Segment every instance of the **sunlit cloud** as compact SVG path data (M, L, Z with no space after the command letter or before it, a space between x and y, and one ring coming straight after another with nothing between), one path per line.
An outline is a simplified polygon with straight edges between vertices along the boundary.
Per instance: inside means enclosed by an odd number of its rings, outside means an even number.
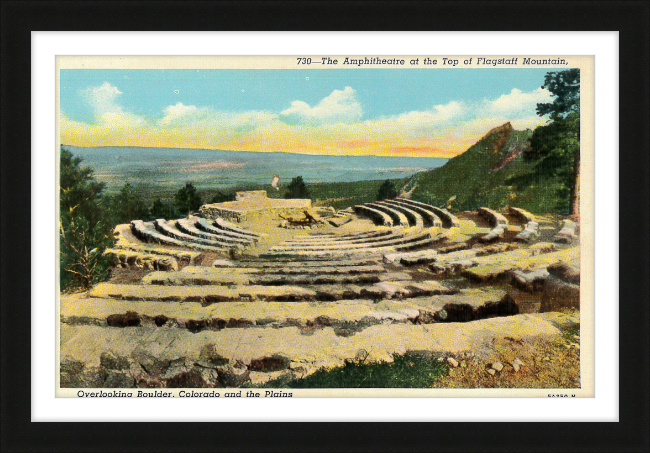
M350 87L333 91L313 106L301 100L294 100L289 108L279 111L253 110L241 112L219 111L210 106L188 105L181 102L167 106L156 116L144 117L128 111L119 102L123 94L119 88L108 83L82 90L77 93L92 107L95 116L92 121L71 120L63 111L60 116L61 142L73 146L123 146L162 147L321 154L452 157L464 151L494 127L510 121L516 129L533 128L546 122L534 113L537 102L548 102L551 98L548 91L541 89L525 92L515 89L496 98L472 104L461 100L455 100L442 105L434 105L427 109L410 111L395 115L363 119L363 109L355 90Z

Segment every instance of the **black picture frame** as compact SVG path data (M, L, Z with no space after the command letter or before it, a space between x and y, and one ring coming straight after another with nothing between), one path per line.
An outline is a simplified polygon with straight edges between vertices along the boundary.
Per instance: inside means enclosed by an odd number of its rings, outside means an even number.
M8 451L364 451L649 451L649 376L650 242L649 238L650 156L649 124L650 4L646 1L517 1L401 1L349 2L327 1L234 1L212 2L176 1L151 2L9 1L2 3L1 183L1 318L1 451ZM539 30L568 31L619 30L620 84L620 255L620 421L616 423L449 423L445 425L424 423L248 423L207 425L202 423L31 423L30 375L30 228L31 218L30 187L30 106L31 30L117 30L121 31L198 30L339 30L535 31ZM359 402L344 401L342 406Z

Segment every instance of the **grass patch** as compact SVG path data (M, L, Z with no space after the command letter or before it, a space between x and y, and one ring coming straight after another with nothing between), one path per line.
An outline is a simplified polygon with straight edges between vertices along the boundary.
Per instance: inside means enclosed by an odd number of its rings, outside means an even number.
M328 370L321 370L304 379L297 379L282 383L281 387L296 388L428 388L447 371L447 365L439 362L435 358L412 354L407 354L403 356L394 355L394 362L390 363L385 362L368 364L347 362L344 367ZM276 382L269 382L265 387L278 388Z

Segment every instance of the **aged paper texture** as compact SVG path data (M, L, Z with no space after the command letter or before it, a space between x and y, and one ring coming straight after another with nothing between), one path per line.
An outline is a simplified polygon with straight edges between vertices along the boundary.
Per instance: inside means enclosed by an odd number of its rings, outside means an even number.
M237 397L594 397L593 254L594 246L594 58L587 56L430 56L299 55L276 57L57 57L57 137L59 197L58 397L232 398Z

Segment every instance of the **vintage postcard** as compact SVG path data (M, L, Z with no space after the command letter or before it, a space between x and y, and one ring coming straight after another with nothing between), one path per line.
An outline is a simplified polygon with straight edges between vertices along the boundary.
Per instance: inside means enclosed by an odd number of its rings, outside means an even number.
M57 397L151 397L168 398L430 396L594 397L593 261L593 56L430 56L299 55L276 57L57 57L58 246L59 260Z

